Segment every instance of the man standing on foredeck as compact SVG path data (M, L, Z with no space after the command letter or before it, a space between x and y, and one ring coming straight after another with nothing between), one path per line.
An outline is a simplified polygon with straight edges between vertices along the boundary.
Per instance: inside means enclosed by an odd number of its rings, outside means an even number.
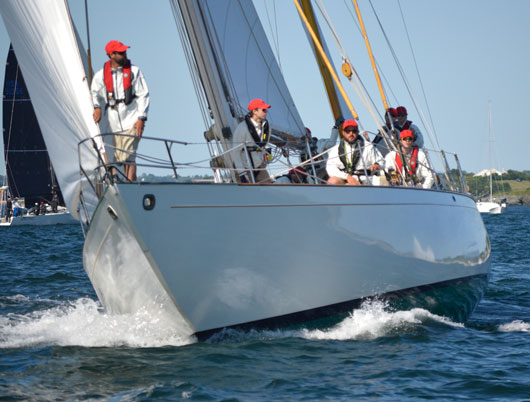
M234 133L233 142L233 147L244 143L246 146L238 149L233 152L232 157L241 183L247 183L252 180L252 176L249 171L252 171L256 183L271 183L271 179L266 169L270 158L270 154L266 147L269 142L270 136L270 127L267 118L267 113L271 106L267 104L261 99L254 99L249 103L248 108L249 112L243 121L239 123Z
M137 147L143 132L149 105L149 91L143 75L140 69L131 63L127 56L128 47L115 39L107 43L105 50L109 59L101 70L95 74L91 86L91 90L94 106L93 118L96 123L100 123L101 131L122 134L114 136L114 158L116 163L121 164L125 162L125 173L129 181L136 181L136 167L135 163Z

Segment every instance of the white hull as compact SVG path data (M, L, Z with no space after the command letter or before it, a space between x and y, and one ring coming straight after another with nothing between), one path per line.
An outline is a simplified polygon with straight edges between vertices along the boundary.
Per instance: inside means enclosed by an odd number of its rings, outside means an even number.
M156 302L186 335L310 311L372 296L475 277L487 278L490 268L490 245L482 220L471 197L452 193L408 188L329 186L250 186L203 184L120 184L107 190L97 209L87 235L83 259L85 268L103 305L111 311L119 313L133 312ZM144 210L142 203L145 194L155 195L156 204L153 210ZM109 209L115 211L117 218L113 219Z
M480 213L499 214L505 212L506 206L505 204L501 204L494 202L486 202L478 201L477 203L476 201L477 208Z
M34 225L40 226L42 225L75 224L79 224L79 221L72 217L71 213L65 212L59 212L55 213L49 213L42 215L24 215L11 218L10 222L1 222L0 226L11 226Z

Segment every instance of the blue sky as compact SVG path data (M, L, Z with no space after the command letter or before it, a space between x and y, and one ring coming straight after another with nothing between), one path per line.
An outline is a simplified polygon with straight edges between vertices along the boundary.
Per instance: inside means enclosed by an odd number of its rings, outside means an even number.
M425 90L433 123L442 149L458 153L464 170L477 172L488 167L488 101L492 102L495 143L495 168L525 170L530 168L528 157L530 142L526 116L530 106L530 59L527 42L530 37L530 0L497 1L489 0L444 1L406 0L371 0L425 114L429 113L422 96L399 8L400 3ZM171 10L168 1L122 0L89 0L90 33L94 69L100 69L106 59L104 47L108 40L117 39L131 46L128 54L133 63L139 65L147 79L151 94L151 107L145 135L200 142L204 128ZM288 0L254 0L266 32L277 22L279 56L286 81L304 122L317 137L326 136L334 123L320 79L293 3ZM347 6L351 9L351 1L332 0L325 4L351 60L378 106L382 108L364 44ZM368 1L359 0L376 58L391 86L391 106L405 105L409 111L409 118L416 123L420 121L383 39ZM72 16L86 45L86 30L84 16L84 0L69 0ZM349 86L344 84L365 128L375 131L375 125ZM10 40L2 23L0 29L0 57L6 57ZM328 37L328 44L336 63L341 60L334 42ZM197 151L197 159L206 158L207 151ZM5 173L2 154L0 173ZM0 74L3 78L4 66L2 62Z

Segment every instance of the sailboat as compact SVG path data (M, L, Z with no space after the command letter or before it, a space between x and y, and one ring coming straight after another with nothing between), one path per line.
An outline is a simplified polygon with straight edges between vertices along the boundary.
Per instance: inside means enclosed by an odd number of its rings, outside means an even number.
M488 173L489 179L489 196L487 201L478 200L476 203L478 209L480 213L496 214L500 214L506 211L506 204L505 200L498 202L494 200L493 195L493 171L492 167L493 163L492 150L492 121L491 102L488 106L489 123L488 128L489 126L488 134L489 132L489 155L490 169Z
M6 166L6 184L2 186L0 201L2 205L0 219L0 226L37 225L70 224L78 224L77 220L72 217L63 205L64 201L49 159L41 132L33 109L29 95L12 46L10 46L6 66L3 103L4 151ZM12 211L7 217L7 203L11 198Z
M281 185L237 182L231 163L230 153L247 145L231 143L232 133L245 115L248 101L261 96L274 106L269 117L274 138L272 154L279 159L302 154L307 147L304 127L251 1L171 0L192 75L209 121L204 133L209 154L206 160L214 173L216 183L135 183L113 179L103 155L107 151L92 117L93 106L66 2L37 0L1 1L0 11L24 71L31 71L27 78L38 118L68 206L86 229L82 263L103 306L109 313L122 314L147 311L162 315L180 336L196 336L200 341L223 329L271 329L302 325L331 326L367 299L377 297L417 306L462 320L470 314L483 294L490 270L490 242L473 199L465 190L463 179L427 190L414 185L394 186L332 186L324 184ZM143 160L178 174L179 167L190 165L184 158L189 143L174 139L142 137L142 141L153 141L167 151L165 158ZM62 108L49 102L50 92L70 108ZM63 159L73 151L79 151L79 156ZM311 164L312 158L300 164Z

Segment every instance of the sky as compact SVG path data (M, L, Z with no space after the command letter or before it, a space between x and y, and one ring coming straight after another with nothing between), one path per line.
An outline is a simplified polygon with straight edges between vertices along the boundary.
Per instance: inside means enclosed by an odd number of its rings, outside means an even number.
M530 136L526 124L530 90L530 54L528 50L530 0L458 0L436 1L414 0L372 0L373 6L420 105L419 112L415 108L376 20L369 1L359 0L360 7L376 59L385 78L384 82L391 106L405 105L409 112L409 119L419 126L426 137L419 113L430 116L441 148L458 154L463 170L476 172L489 167L488 148L488 103L491 102L494 158L493 167L500 169L529 170ZM107 59L103 48L109 40L116 39L130 46L128 57L143 70L150 90L151 103L145 135L194 142L203 141L204 126L168 0L88 0L88 8L93 68L98 70ZM255 0L254 4L271 41L289 89L304 123L316 137L327 137L334 122L314 59L293 2L286 0ZM352 1L323 1L350 59L379 110L383 109L365 46L351 12ZM69 0L72 17L86 47L87 43L84 0ZM376 125L347 82L342 81L365 129L376 131ZM335 64L340 69L340 54L325 25L323 30ZM0 28L0 54L6 57L10 41L2 22ZM207 157L207 150L192 150L200 160ZM5 173L3 152L0 161L0 175ZM0 76L4 75L5 65L0 63Z

